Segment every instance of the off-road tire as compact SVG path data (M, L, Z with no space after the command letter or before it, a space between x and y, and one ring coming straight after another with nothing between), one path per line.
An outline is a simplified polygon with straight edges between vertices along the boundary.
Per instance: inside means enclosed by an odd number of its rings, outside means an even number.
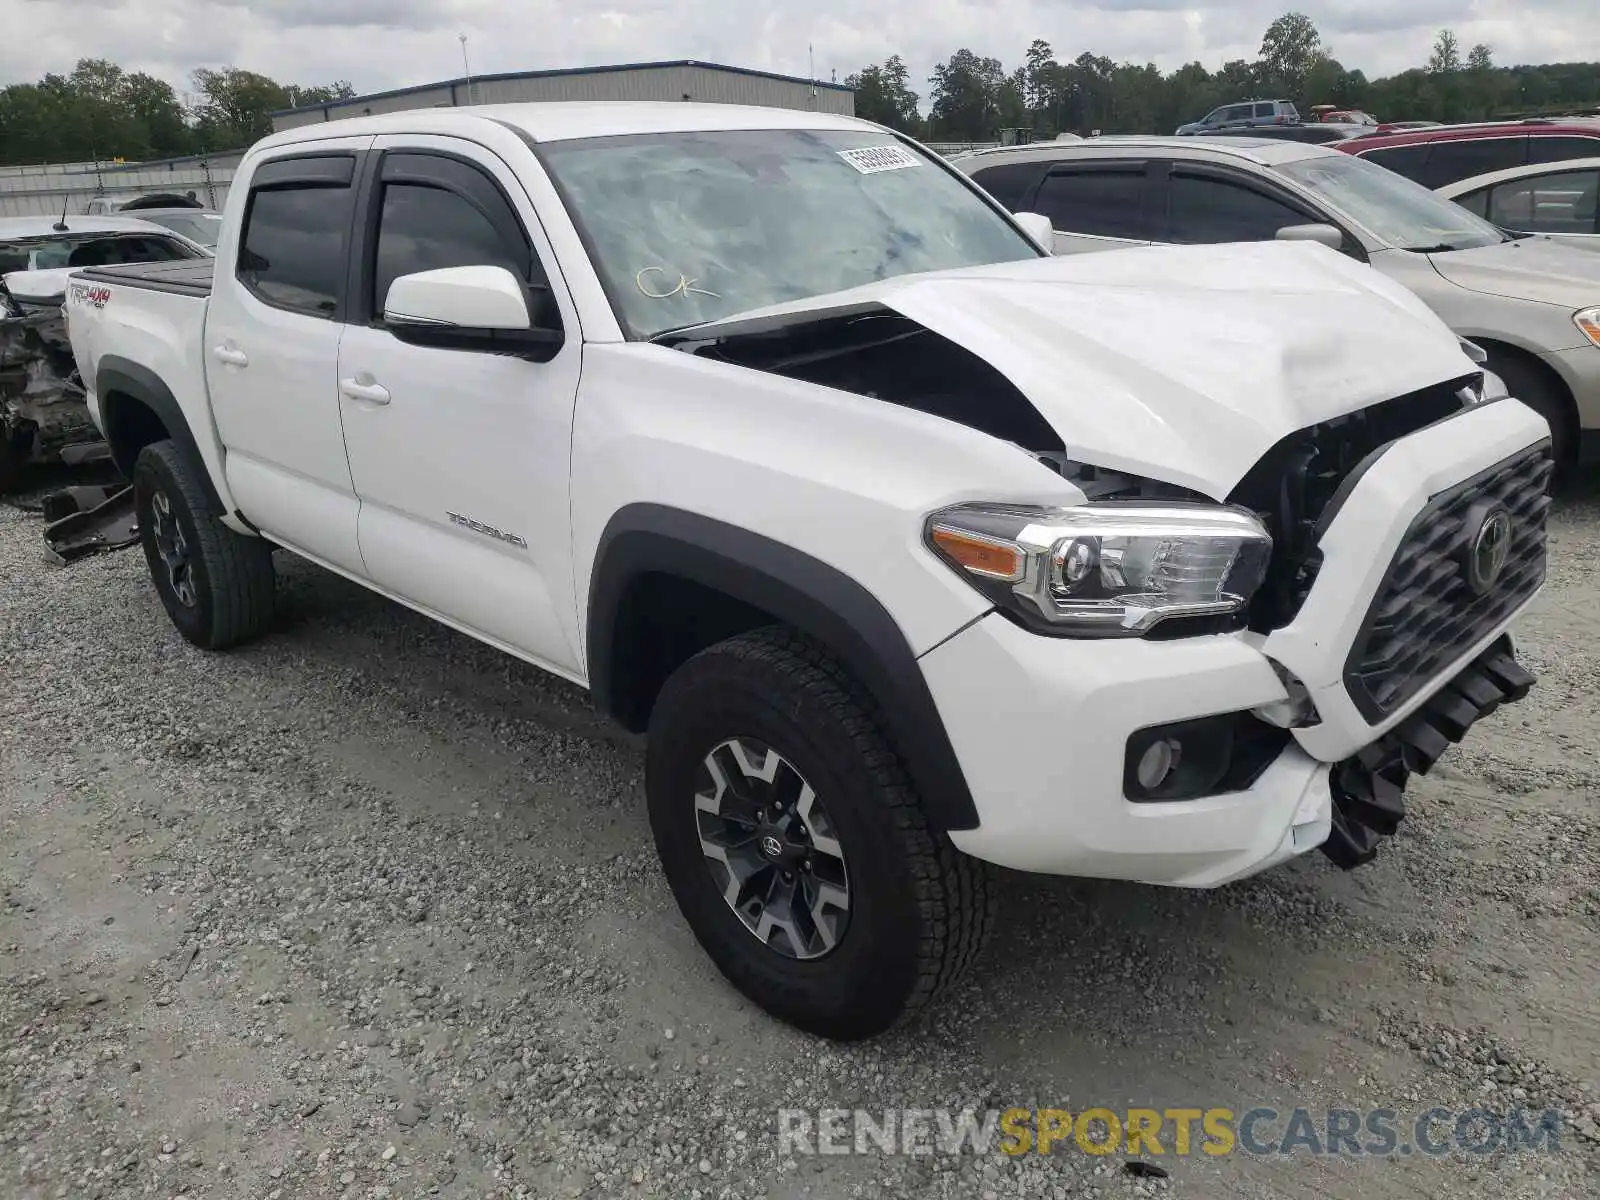
M691 929L724 976L760 1008L806 1031L839 1041L875 1036L926 1006L973 965L995 924L993 869L961 853L931 825L869 697L825 650L785 629L773 627L738 636L701 651L668 679L651 713L646 772L647 803L654 838L670 886ZM788 958L757 939L722 897L703 854L696 822L696 777L713 746L736 736L762 742L790 761L824 802L850 871L849 922L835 946L819 959Z
M223 650L256 637L270 627L274 614L275 577L270 544L261 538L241 535L226 527L212 512L200 479L171 440L160 440L141 449L133 471L134 498L141 542L156 590L173 624L188 641L204 649ZM193 604L183 603L157 546L154 506L162 496L187 545Z
M1575 459L1576 435L1574 413L1567 397L1542 371L1516 358L1491 354L1487 367L1501 378L1511 396L1523 402L1546 419L1552 430L1552 451L1558 476L1567 473Z

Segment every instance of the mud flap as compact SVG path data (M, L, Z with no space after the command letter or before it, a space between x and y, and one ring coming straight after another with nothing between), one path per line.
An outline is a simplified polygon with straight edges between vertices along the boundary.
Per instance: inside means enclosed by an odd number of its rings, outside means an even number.
M1535 683L1534 677L1515 661L1508 638L1502 637L1428 700L1409 718L1376 742L1333 767L1330 778L1333 801L1332 830L1321 849L1339 867L1349 870L1373 860L1382 839L1395 833L1406 814L1404 792L1411 775L1426 775L1451 744L1460 742L1472 725L1504 704L1522 700Z
M138 540L139 534L131 484L71 487L47 496L43 502L45 556L56 565L65 565L84 556L125 548Z

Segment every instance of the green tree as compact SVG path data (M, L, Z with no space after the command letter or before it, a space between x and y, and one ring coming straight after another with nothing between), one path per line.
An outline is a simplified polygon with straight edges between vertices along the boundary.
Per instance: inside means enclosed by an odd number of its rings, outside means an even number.
M1471 48L1467 60L1467 69L1477 73L1487 72L1493 70L1493 51L1490 45L1483 43L1478 43Z
M1453 74L1461 70L1462 64L1457 37L1452 30L1446 28L1438 31L1427 65L1428 72L1432 74Z
M982 141L994 138L999 125L1001 93L1006 77L999 59L979 56L969 49L960 49L945 62L937 64L932 72L929 118L930 130L935 137L955 141Z
M880 65L870 65L845 80L846 85L855 89L855 114L906 133L916 133L920 130L919 96L909 88L909 72L899 56L894 55Z
M1307 76L1313 65L1324 53L1322 39L1311 19L1300 12L1291 12L1279 17L1270 24L1265 32L1259 51L1258 78L1263 87L1293 97L1303 96Z

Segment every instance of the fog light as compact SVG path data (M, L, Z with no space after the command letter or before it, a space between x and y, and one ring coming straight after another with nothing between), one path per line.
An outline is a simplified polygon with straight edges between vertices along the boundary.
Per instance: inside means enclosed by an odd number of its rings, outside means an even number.
M1163 738L1152 743L1141 756L1136 767L1136 776L1140 785L1148 791L1154 791L1162 785L1177 765L1182 753L1182 744L1172 738Z

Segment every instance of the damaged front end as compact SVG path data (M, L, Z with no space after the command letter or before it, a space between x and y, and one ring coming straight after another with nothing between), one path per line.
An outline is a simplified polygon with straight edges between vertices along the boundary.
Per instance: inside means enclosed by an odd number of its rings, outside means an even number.
M106 447L90 416L84 391L67 336L61 296L35 297L17 294L0 280L0 493L12 489L22 465L60 460L71 464L106 456Z

